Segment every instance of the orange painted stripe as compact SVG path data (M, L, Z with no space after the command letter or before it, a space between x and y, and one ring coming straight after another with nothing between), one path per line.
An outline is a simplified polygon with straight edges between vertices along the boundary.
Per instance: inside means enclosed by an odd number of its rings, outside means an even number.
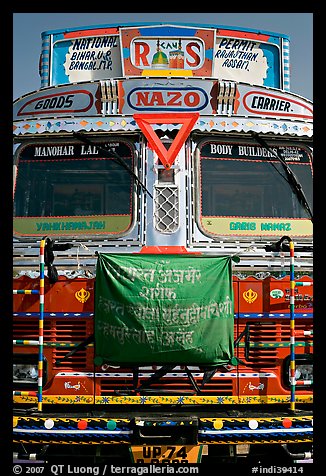
M219 36L223 36L235 38L244 38L257 40L262 41L268 41L270 37L270 35L248 32L244 32L236 30L232 31L228 30L218 29L217 31L217 35Z
M76 31L64 33L64 37L67 38L84 37L96 35L107 35L118 34L120 29L116 28L104 28L99 29L95 29Z
M140 252L142 254L193 254L200 255L203 253L199 252L188 252L187 249L183 246L143 246Z

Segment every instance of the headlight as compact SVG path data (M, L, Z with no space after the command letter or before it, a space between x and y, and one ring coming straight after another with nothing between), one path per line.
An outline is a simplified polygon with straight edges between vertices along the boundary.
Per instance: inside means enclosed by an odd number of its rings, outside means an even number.
M31 388L36 389L38 384L38 354L13 354L13 388L19 390L26 388ZM47 376L47 362L45 358L43 360L43 386L45 385Z
M38 365L28 364L13 364L13 382L14 384L18 382L20 383L24 383L31 384L37 383L38 375Z
M296 388L301 389L307 388L311 388L313 384L313 358L312 354L295 354L295 372ZM286 387L290 387L290 356L287 356L284 361L284 383Z
M296 381L312 381L313 379L313 365L311 364L305 365L307 364L296 364L295 371L295 377Z

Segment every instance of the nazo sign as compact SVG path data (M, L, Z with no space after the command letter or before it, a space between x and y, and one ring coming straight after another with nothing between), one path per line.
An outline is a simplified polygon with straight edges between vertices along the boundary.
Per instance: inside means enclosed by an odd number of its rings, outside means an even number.
M203 81L198 79L174 80L172 84L171 80L139 79L130 79L119 82L119 100L122 114L132 114L135 112L157 111L200 112L204 114L208 114L212 113L212 107L211 100L214 93L215 81Z

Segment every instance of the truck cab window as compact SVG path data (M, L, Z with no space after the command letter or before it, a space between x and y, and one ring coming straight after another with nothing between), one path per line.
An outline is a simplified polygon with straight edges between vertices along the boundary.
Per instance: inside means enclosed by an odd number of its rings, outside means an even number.
M19 155L14 204L15 225L17 230L22 232L33 227L37 229L37 222L46 218L54 225L66 217L70 218L74 224L80 222L87 218L97 217L112 223L117 233L122 232L131 224L133 200L133 177L116 162L114 158L102 157L96 146L89 148L81 144L47 143L30 145L22 149ZM128 167L133 168L134 152L130 144L118 141L110 144L118 151ZM52 223L53 219L61 219Z

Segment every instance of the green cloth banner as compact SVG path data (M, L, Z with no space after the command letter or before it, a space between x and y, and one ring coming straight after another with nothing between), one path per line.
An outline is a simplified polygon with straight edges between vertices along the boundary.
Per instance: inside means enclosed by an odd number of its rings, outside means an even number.
M95 291L95 356L97 362L140 364L146 363L157 364L227 364L233 356L234 316L231 257L221 257L178 255L122 254L98 254Z

